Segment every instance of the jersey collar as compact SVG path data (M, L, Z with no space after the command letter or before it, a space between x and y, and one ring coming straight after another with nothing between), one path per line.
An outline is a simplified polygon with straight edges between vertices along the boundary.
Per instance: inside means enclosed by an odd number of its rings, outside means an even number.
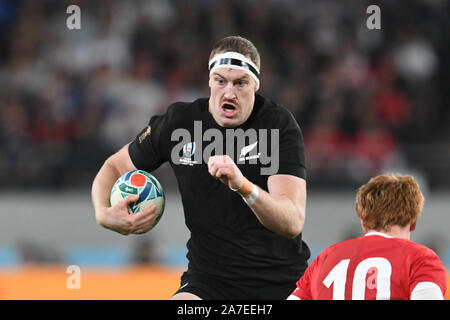
M393 238L393 237L387 234L381 232L373 231L372 231L367 233L366 232L365 236L376 235L382 236L388 238Z

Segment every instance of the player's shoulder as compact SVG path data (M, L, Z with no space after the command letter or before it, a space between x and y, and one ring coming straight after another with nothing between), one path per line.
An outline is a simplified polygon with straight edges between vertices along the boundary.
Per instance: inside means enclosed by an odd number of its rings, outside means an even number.
M258 116L262 121L266 121L270 123L274 123L278 126L288 126L289 124L298 125L291 111L284 106L267 97L260 94L255 94L255 105L258 109Z
M332 245L321 252L317 258L319 263L323 264L326 261L336 261L344 259L350 259L357 253L358 259L375 255L375 256L386 257L397 261L401 260L409 263L418 265L425 263L435 266L442 269L442 263L436 253L428 247L406 239L395 238L378 235L366 235L355 238L345 240ZM394 259L401 257L400 260Z
M431 249L423 245L408 239L399 238L393 237L387 237L379 235L366 236L367 235L361 238L367 239L367 241L371 241L373 246L387 247L391 248L393 252L401 252L402 256L406 256L412 261L418 259L428 258L429 257L438 258L437 254ZM389 242L388 245L379 243L381 242Z
M199 98L194 101L190 102L182 102L182 101L171 103L167 108L162 118L167 125L172 128L179 128L183 127L188 123L190 123L194 120L201 118L203 113L207 110L207 98Z
M427 256L437 256L437 254L431 249L423 245L413 241L406 239L394 238L397 242L402 244L405 248L405 250L408 250L418 255Z
M355 244L356 246L358 242L361 242L362 237L357 237L359 238L353 238L344 240L337 243L328 247L325 251L324 249L324 254L329 254L329 253L337 250L341 250L347 248L355 248Z
M434 252L429 248L423 245L408 239L399 238L395 237L390 237L386 235L374 233L372 234L367 234L360 238L367 241L376 242L390 242L394 243L390 246L396 245L395 246L403 249L400 250L418 252L429 254L434 254Z
M260 94L256 94L255 97L255 105L259 107L261 112L265 114L269 113L269 114L281 116L285 116L286 117L291 115L291 112L284 106L276 102L270 98L266 96L264 96Z
M194 114L198 112L204 111L205 107L207 104L208 99L206 98L199 98L195 100L190 102L184 102L180 101L172 103L168 106L166 113L167 114L171 116L177 116L182 117L186 115L187 114Z
M350 239L349 239L338 242L326 248L322 251L320 253L316 258L316 263L321 263L330 259L333 259L337 257L340 259L349 255L348 252L353 252L355 248L355 246L354 245L358 238Z
M324 250L321 254L324 256L332 255L336 255L344 256L351 255L357 251L366 250L369 248L380 246L379 241L388 241L394 238L388 238L376 236L360 236L358 237L352 238L341 241L335 244L330 246Z

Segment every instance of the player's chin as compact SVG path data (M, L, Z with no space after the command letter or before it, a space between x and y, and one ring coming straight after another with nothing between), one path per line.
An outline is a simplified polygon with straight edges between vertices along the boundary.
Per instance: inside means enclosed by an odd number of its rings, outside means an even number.
M235 127L241 124L240 118L236 116L231 117L227 116L221 116L220 121L221 119L221 126L232 128L230 127Z

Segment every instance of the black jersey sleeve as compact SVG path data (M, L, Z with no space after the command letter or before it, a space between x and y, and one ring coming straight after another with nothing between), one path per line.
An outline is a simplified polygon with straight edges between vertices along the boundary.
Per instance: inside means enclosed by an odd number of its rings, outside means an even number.
M291 113L285 108L281 107L282 112L280 114L278 126L280 130L279 153L279 168L277 174L287 174L296 176L306 180L306 167L304 151L304 142L302 132L299 125Z
M129 154L132 161L136 168L150 172L158 168L163 163L169 159L170 151L170 134L172 126L174 109L174 105L171 105L164 115L152 116L148 124L136 137L129 145Z

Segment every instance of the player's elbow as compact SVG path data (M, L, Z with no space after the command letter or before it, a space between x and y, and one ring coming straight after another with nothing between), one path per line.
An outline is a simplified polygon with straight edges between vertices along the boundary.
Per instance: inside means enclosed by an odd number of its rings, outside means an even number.
M265 225L268 229L288 239L293 239L297 237L302 231L302 227L303 227L301 223L290 221L286 221L283 223L279 223L276 225Z
M303 227L303 224L299 222L295 222L297 223L293 223L288 227L284 236L289 239L293 239L297 237L302 231Z
M104 215L99 211L101 210L95 210L95 217L97 224L103 227L105 226L104 221Z
M297 237L302 231L303 227L303 223L304 219L299 218L301 217L296 217L296 218L289 220L291 221L286 221L286 222L280 233L283 236L288 239L293 239Z

